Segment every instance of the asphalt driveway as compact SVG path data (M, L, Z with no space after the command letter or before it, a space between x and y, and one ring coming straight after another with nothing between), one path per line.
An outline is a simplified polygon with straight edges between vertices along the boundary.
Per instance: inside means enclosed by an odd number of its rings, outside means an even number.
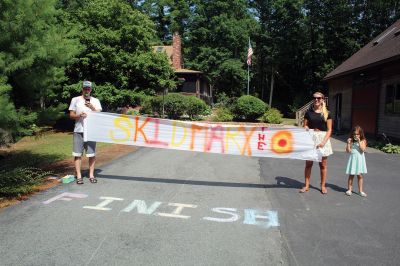
M328 195L322 195L319 191L319 176L317 164L313 169L312 180L313 189L304 194L297 193L303 182L304 161L263 158L255 158L142 148L98 170L99 184L90 184L86 179L84 185L64 184L36 195L24 202L0 211L0 265L350 265L398 265L400 243L400 197L399 188L400 156L390 155L371 149L367 151L367 164L369 173L365 177L365 190L368 194L367 199L354 194L350 197L345 195L347 177L344 172L347 159L343 141L332 139L335 154L329 158Z

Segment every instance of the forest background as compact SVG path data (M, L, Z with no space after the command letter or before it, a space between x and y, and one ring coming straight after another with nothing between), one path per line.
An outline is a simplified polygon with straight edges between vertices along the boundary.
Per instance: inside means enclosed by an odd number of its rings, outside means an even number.
M171 44L173 32L179 32L182 37L184 67L204 72L205 76L213 88L214 102L246 94L247 80L247 53L249 37L254 51L250 74L250 94L268 102L272 74L275 80L272 106L289 116L307 101L314 90L328 91L323 81L324 76L393 23L400 17L400 1L394 0L184 0L0 0L0 129L1 143L13 141L25 135L33 135L41 126L53 126L63 123L70 99L80 93L82 79L94 81L94 93L102 102L104 110L114 110L128 98L153 96L165 90L174 91L178 82L165 54L153 53L152 46Z

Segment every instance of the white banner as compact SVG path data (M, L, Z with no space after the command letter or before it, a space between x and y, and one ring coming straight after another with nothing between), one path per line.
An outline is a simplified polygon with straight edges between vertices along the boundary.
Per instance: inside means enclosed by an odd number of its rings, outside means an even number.
M305 160L321 161L321 154L316 150L312 137L313 130L307 131L302 128L284 128L257 126L240 125L214 124L170 120L137 116L124 115L102 112L89 112L84 124L84 141L92 141L130 145L171 149L224 154L264 157L285 158Z

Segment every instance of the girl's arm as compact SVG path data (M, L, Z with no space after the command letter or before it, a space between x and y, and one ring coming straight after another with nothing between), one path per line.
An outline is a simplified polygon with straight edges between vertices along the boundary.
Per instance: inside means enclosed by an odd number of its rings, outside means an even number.
M352 139L350 138L347 139L346 148L346 152L349 153L351 152L352 144Z
M367 145L365 138L364 140L362 140L358 143L360 143L360 149L364 152L365 152Z

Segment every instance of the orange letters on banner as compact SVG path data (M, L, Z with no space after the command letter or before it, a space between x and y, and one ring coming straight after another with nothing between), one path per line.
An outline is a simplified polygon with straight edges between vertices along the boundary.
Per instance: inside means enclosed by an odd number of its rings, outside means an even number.
M251 146L250 143L251 137L256 129L255 127L251 128L249 133L248 135L246 130L242 125L241 127L240 125L239 130L242 131L245 137L245 142L243 148L241 152L241 155L244 155L247 148L248 155L251 156L252 154Z
M141 126L139 128L139 117L137 116L135 117L136 121L136 124L134 138L135 143L137 140L138 131L140 131L143 136L143 137L146 143L147 141L148 143L148 140L145 133L144 133L143 129L148 122L149 122L150 118L146 118Z

